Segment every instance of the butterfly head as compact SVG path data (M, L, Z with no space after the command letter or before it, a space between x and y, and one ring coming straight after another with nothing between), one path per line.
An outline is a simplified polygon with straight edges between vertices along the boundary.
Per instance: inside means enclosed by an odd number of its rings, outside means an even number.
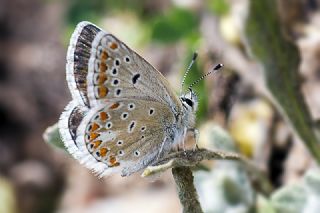
M187 93L180 96L180 99L184 108L186 111L195 113L197 111L198 103L198 98L196 94L190 89L191 90Z

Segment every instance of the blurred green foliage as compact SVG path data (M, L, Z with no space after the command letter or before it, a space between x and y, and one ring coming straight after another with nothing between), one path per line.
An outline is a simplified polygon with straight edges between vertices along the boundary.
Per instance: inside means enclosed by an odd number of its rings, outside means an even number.
M79 22L85 20L90 21L95 23L101 18L103 18L103 16L110 15L110 13L120 13L125 10L130 10L139 16L144 14L144 5L146 5L146 0L107 0L109 1L103 0L71 0L69 4L69 10L67 13L67 22L70 24L75 25Z
M154 19L151 26L152 32L152 39L156 41L167 43L176 42L180 39L185 38L197 32L198 21L195 15L190 11L178 8L172 8L167 14L163 15L159 15L156 17Z
M106 1L102 0L86 1L88 0L72 0L74 1L70 1L69 11L67 13L67 22L70 24L75 26L78 22L85 20L93 22L96 22L105 12L106 5Z
M208 0L207 2L209 10L213 12L215 15L220 16L227 14L229 12L230 8L229 4L225 1L227 0Z

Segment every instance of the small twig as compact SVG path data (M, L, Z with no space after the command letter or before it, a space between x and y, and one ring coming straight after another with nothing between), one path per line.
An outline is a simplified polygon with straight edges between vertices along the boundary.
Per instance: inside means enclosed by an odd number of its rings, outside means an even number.
M162 172L168 169L178 167L192 167L204 160L217 159L234 160L238 160L247 162L247 160L245 160L239 155L235 153L218 151L212 151L205 149L200 149L196 150L191 150L176 152L173 153L160 160L155 166L150 166L146 168L142 174L142 177L146 177L157 173Z
M254 178L258 184L262 193L266 194L270 194L272 190L272 186L264 173L254 165L246 158L236 153L220 151L213 151L205 149L199 149L197 150L191 150L176 152L170 154L158 162L157 165L147 167L142 174L142 177L147 177L159 173L163 172L171 168L188 167L193 167L200 163L201 161L206 160L213 160L211 159L220 160L233 160L241 162L244 166L247 171L249 172L250 176Z

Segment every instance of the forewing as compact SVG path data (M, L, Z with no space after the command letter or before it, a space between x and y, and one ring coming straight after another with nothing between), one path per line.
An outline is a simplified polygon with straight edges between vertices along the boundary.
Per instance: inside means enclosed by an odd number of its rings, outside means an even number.
M172 106L173 111L181 104L176 95L162 74L140 56L111 34L107 33L91 23L81 21L78 25L72 38L68 53L67 76L71 92L76 100L83 100L83 103L91 107L98 104L102 101L108 100L111 101L115 98L139 98L153 100ZM77 92L73 91L76 86Z

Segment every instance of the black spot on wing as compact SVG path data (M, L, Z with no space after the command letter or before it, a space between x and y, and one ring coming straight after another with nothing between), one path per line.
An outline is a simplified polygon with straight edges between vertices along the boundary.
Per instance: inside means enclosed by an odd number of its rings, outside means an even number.
M135 74L132 79L133 84L136 84L138 79L140 78L140 74Z

